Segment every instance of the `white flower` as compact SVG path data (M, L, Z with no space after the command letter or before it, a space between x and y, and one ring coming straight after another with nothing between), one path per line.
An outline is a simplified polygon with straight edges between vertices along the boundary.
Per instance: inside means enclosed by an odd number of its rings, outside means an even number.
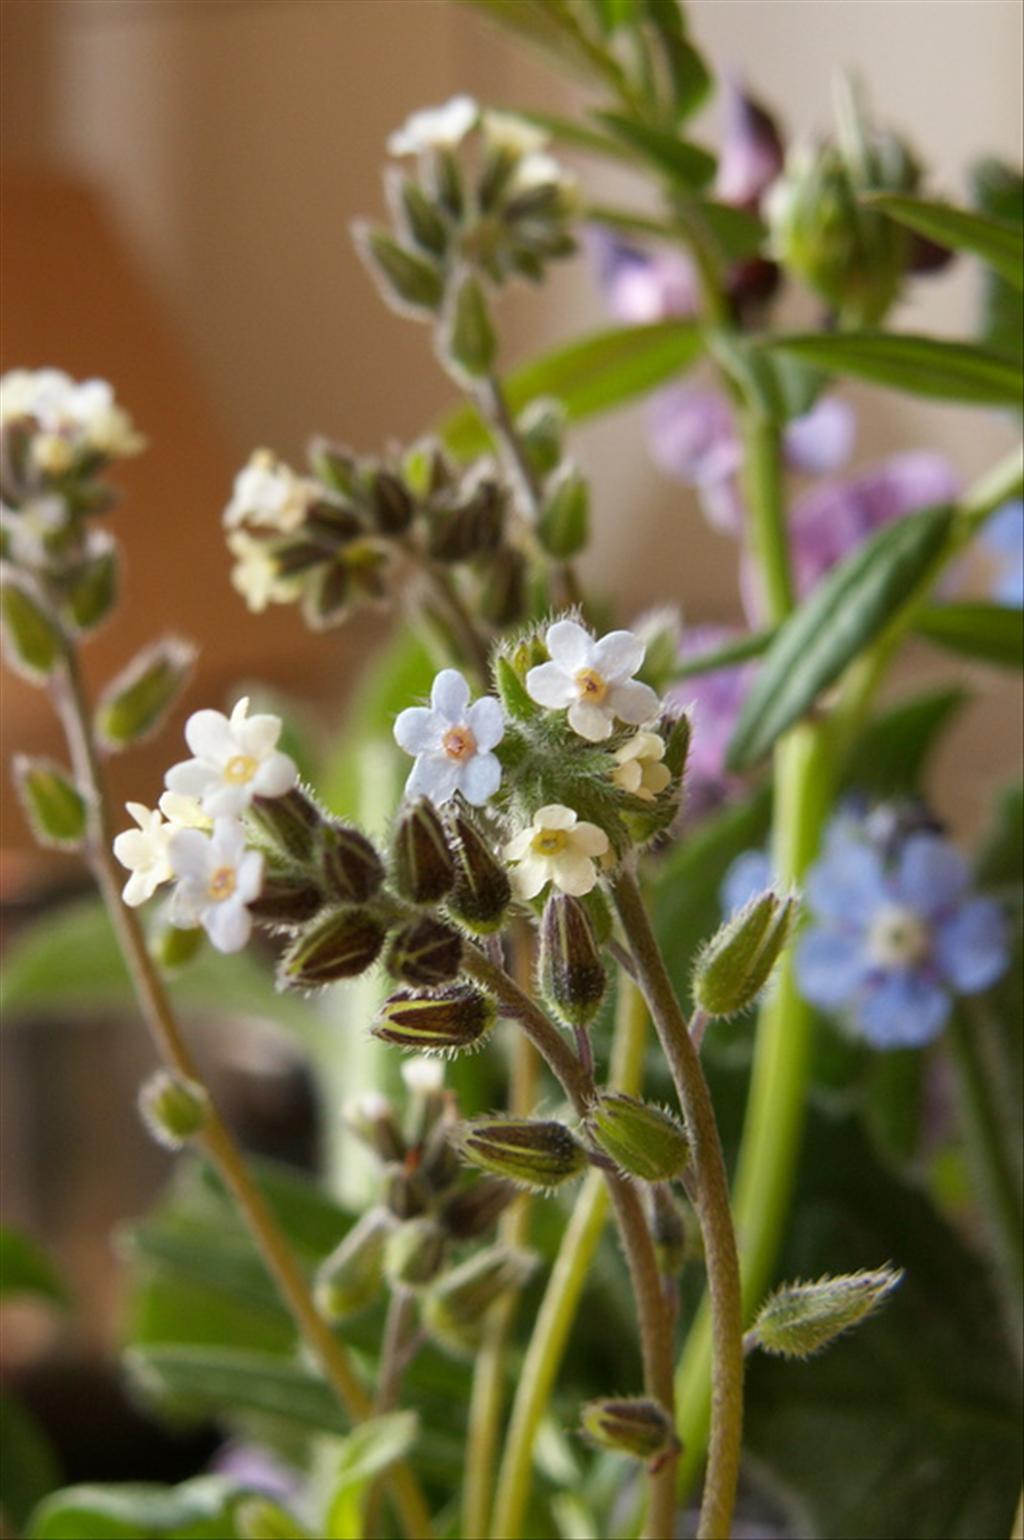
M204 812L214 819L240 815L256 795L272 797L283 795L295 785L298 772L292 759L275 748L283 726L280 718L265 713L248 718L248 697L237 702L229 719L218 711L207 709L192 713L185 727L185 738L195 757L171 767L164 778L168 790L199 799Z
M387 142L388 153L395 156L418 154L434 149L455 149L475 123L479 113L478 102L466 95L457 95L441 106L422 110L412 114L401 128L391 134Z
M242 530L233 530L227 537L228 548L236 560L230 574L231 584L245 601L247 608L254 613L262 613L270 603L286 603L294 601L301 591L301 578L295 575L282 576L271 547L266 540L255 537Z
M168 850L170 840L177 831L186 827L209 829L212 821L203 813L197 799L166 791L160 798L158 809L151 810L141 803L129 802L125 806L139 828L122 831L113 841L113 850L116 858L131 874L122 892L123 901L130 907L137 907L152 897L156 890L173 877Z
M241 949L248 941L253 920L246 906L258 896L262 885L263 858L258 852L245 849L245 830L234 817L216 818L211 836L196 828L176 829L169 842L168 853L173 873L179 880L171 902L170 916L172 923L182 929L202 925L216 949L227 954Z
M293 533L303 524L310 506L322 495L317 484L310 479L298 476L285 462L278 460L270 450L260 449L253 453L248 463L235 478L232 497L223 514L223 524L232 530L244 524L276 530L282 533Z
M667 748L661 737L654 732L640 731L615 752L616 767L611 773L611 780L623 790L645 801L653 801L658 794L667 788L671 781L671 772L662 762Z
M496 792L501 780L501 764L492 751L501 740L505 729L501 707L497 699L487 696L470 705L470 691L464 677L453 669L444 669L436 676L431 693L431 707L409 707L398 715L394 727L395 740L404 751L416 757L405 787L408 797L423 795L440 805L459 791L473 806L482 806Z
M532 668L526 676L526 691L535 702L550 709L568 708L568 723L576 733L594 743L610 737L616 717L629 725L639 725L654 717L660 704L654 690L632 678L644 660L645 644L630 631L614 631L596 642L584 628L572 620L561 620L549 627L545 640L551 661Z
M513 195L525 193L541 186L555 186L568 193L575 189L575 179L555 157L546 151L535 151L523 157L517 165L510 182L509 190Z
M144 446L144 439L136 432L127 413L115 402L113 389L107 381L97 379L75 382L61 370L11 371L0 380L0 422L28 416L38 423L39 435L32 454L41 468L58 475L68 468L71 455L86 448L111 457L133 454Z
M444 1066L441 1060L420 1055L403 1060L400 1066L400 1074L407 1089L412 1093L427 1094L438 1091L444 1086Z
M64 529L68 521L69 512L65 499L57 494L47 494L24 502L16 509L4 505L0 506L0 524L7 533L9 554L14 562L27 565L41 564L47 557L46 538Z
M527 900L536 896L549 881L566 893L581 896L591 891L597 882L597 870L593 858L605 855L609 850L609 840L604 831L592 823L580 822L572 809L558 804L552 804L541 808L534 814L531 826L514 837L504 848L505 857L516 864L510 875L514 891L519 898Z
M517 114L494 111L486 111L481 120L485 140L490 148L517 156L528 156L544 150L550 141L546 131Z
M176 828L198 828L209 831L214 820L204 812L198 798L166 790L159 799L159 809L170 825Z

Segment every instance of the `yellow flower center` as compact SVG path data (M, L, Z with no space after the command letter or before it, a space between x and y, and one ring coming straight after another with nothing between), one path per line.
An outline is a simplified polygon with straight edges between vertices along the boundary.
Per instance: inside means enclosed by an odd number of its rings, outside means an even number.
M443 737L442 742L443 751L448 758L458 762L464 762L475 754L477 747L475 738L472 732L466 726L453 726L447 730Z
M232 784L245 784L252 779L258 768L258 761L250 755L240 754L232 757L228 760L224 768L224 779Z
M872 962L883 968L909 967L921 961L930 951L930 938L928 928L914 912L901 906L892 905L883 909L872 924L868 938L868 952Z
M563 851L568 846L568 831L560 829L544 829L538 830L531 842L531 849L539 855L546 857L552 857Z
M593 669L586 668L579 671L575 676L575 682L579 690L581 699L590 703L599 704L603 701L607 693L608 687L603 677Z
M231 897L236 888L236 873L232 867L227 866L219 868L212 873L208 883L208 896L215 902L221 902Z

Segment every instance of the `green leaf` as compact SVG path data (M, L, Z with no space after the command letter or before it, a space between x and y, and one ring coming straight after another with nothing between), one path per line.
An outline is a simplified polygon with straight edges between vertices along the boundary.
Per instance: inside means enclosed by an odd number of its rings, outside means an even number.
M551 395L559 398L570 421L580 421L611 409L647 391L689 368L699 358L703 344L699 328L689 323L670 321L648 325L617 327L591 335L519 368L506 380L506 392L513 411L517 413L538 396ZM446 446L462 460L487 451L489 440L487 432L473 408L464 407L448 418L441 430Z
M669 218L659 218L606 205L590 205L584 212L588 220L625 234L658 239L678 246L680 242L689 243L694 223L704 223L726 258L737 260L754 255L760 250L765 234L764 227L759 219L748 211L706 199L694 198L688 206L688 222Z
M51 761L16 755L12 767L19 798L36 841L44 847L68 850L79 849L87 832L87 808L85 800L65 769Z
M763 655L770 645L775 635L774 629L748 635L687 659L673 669L672 681L677 682L733 666Z
M924 768L942 733L969 698L965 689L954 687L934 689L898 703L872 720L861 734L850 755L843 772L844 785L882 799L920 791Z
M921 612L915 623L917 633L957 654L1011 668L1020 668L1024 663L1024 613L1016 607L986 602L962 602L931 606Z
M546 131L552 138L567 145L571 148L621 161L631 161L637 158L635 150L612 137L602 133L591 126L545 113L533 111L523 111L520 115L527 121Z
M131 1349L126 1355L126 1363L136 1385L178 1413L197 1415L212 1413L254 1414L304 1430L334 1433L346 1432L347 1419L333 1391L319 1374L270 1354L177 1345Z
M950 508L926 509L883 528L871 540L830 571L805 602L780 627L766 655L742 711L729 749L729 768L743 769L761 759L779 736L807 712L824 689L835 680L850 661L888 624L945 544L954 516Z
M233 1540L237 1533L231 1512L238 1495L237 1485L221 1477L204 1476L175 1487L152 1484L83 1485L66 1488L47 1497L33 1513L27 1533L29 1540L156 1540L156 1536L174 1540Z
M68 1292L53 1264L39 1245L31 1238L13 1227L0 1224L0 1298L6 1299L18 1295L30 1295L64 1307L68 1302Z
M363 1499L368 1486L391 1465L407 1455L417 1440L420 1422L415 1412L399 1411L375 1417L360 1425L341 1442L337 1472L328 1502L326 1523L328 1540L361 1540Z
M1024 289L1024 231L1009 223L944 203L889 193L866 194L864 201L881 210L901 224L953 250L969 252L979 257L1017 289Z
M732 380L753 412L766 420L782 424L808 413L825 382L820 372L797 360L783 356L777 357L743 337L722 330L709 334L708 345L727 376Z
M0 1510L7 1525L12 1525L19 1534L23 1532L30 1512L59 1482L61 1478L55 1454L46 1436L34 1417L18 1402L4 1395L0 1400Z
M702 148L673 134L622 114L602 111L595 114L595 119L610 130L614 136L633 148L673 182L689 190L699 189L706 185L714 174L716 164L714 156Z
M914 335L864 331L859 333L788 335L760 344L767 350L782 353L824 371L859 378L881 386L919 396L967 404L1020 407L1024 386L1020 368L1005 358L967 342L949 341Z

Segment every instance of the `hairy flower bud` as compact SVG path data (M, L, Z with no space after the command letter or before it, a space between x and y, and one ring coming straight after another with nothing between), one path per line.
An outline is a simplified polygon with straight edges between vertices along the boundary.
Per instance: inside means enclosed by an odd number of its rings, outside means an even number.
M553 892L546 903L541 924L539 974L541 989L559 1015L574 1027L585 1027L597 1013L605 992L606 975L587 908L579 899L561 892Z
M423 1304L423 1322L431 1336L458 1356L470 1356L480 1344L486 1314L499 1299L522 1287L534 1269L536 1259L528 1252L502 1246L495 1246L476 1254L441 1278L427 1294Z
M458 839L455 855L456 871L455 886L448 899L448 908L458 920L476 933L485 934L499 928L511 901L511 888L507 871L473 822L461 813L454 818L454 831Z
M781 1285L762 1305L748 1336L753 1344L772 1354L793 1358L805 1358L821 1350L845 1331L858 1324L878 1309L903 1278L903 1271L886 1265L878 1269L834 1277L826 1276L813 1283Z
M685 1212L668 1184L658 1182L650 1187L650 1227L659 1271L664 1277L673 1278L679 1274L687 1257L688 1229Z
M59 583L64 614L79 633L91 632L104 621L112 611L118 597L118 557L116 547L110 538L96 532L90 535L86 555L61 573Z
M149 939L149 952L163 971L173 972L189 963L203 947L207 935L202 926L186 927L164 922L159 924Z
M385 1201L388 1209L397 1219L406 1220L425 1212L430 1207L430 1195L418 1167L414 1164L415 1156L411 1156L406 1163L389 1167L385 1174Z
M599 1146L626 1173L648 1182L668 1181L682 1173L689 1159L689 1142L684 1129L668 1112L623 1093L603 1092L588 1111L588 1125Z
M421 319L436 313L440 308L444 291L443 277L435 263L396 241L383 231L357 224L355 231L357 246L386 303L399 312Z
M497 1178L481 1176L448 1197L441 1209L440 1220L450 1235L457 1241L471 1240L486 1232L519 1195L519 1188L513 1183Z
M46 847L68 850L80 849L86 835L88 822L88 804L67 770L52 761L16 754L12 766L15 784L20 803L37 842Z
M449 295L441 330L441 345L445 361L458 377L470 382L486 375L493 365L497 350L497 339L490 319L485 291L475 277L466 273Z
M371 1029L374 1036L394 1046L420 1052L443 1051L453 1052L479 1047L495 1020L495 1007L488 997L472 986L457 985L435 994L418 994L404 990L392 995L385 1002Z
M322 815L310 797L299 788L293 788L283 795L274 797L253 796L247 815L260 842L269 846L273 851L290 860L305 864L311 857L315 847L317 831L323 821Z
M522 552L511 546L503 546L495 552L486 569L479 595L479 608L482 618L498 629L508 627L520 621L526 612L527 602L526 580L528 573L528 563Z
M711 1016L727 1016L752 1004L767 982L774 965L791 934L799 911L799 903L795 896L783 897L773 890L769 890L749 902L721 928L702 951L695 968L693 993L697 1005Z
M435 205L425 194L419 184L410 178L401 178L395 185L393 197L409 236L419 248L429 255L439 257L445 256L449 241L449 227Z
M547 493L537 524L538 536L545 550L557 559L566 560L576 556L586 546L589 530L589 490L586 482L575 466L567 464L553 481Z
M395 1108L389 1099L380 1092L369 1091L349 1099L344 1108L344 1118L349 1127L386 1163L401 1162L406 1156L406 1145L401 1133Z
M577 1177L586 1169L588 1162L586 1150L567 1127L560 1122L506 1117L483 1117L460 1123L453 1132L453 1142L465 1160L491 1173L529 1189L547 1191Z
M321 1314L329 1321L339 1322L360 1311L372 1302L382 1285L385 1248L394 1225L391 1215L383 1208L373 1208L361 1218L319 1267L314 1284L314 1299Z
M403 927L393 938L386 957L386 967L395 978L418 987L430 988L446 983L457 975L462 960L463 940L454 928L431 916L425 916Z
M5 655L9 665L24 677L36 683L43 682L57 667L62 656L62 645L59 630L42 599L28 582L5 577L0 584L0 613Z
M276 870L268 869L265 874L261 891L247 906L255 919L271 926L295 927L309 921L321 908L325 897L318 886L299 870Z
M434 1280L442 1268L447 1248L447 1235L434 1219L427 1216L418 1216L399 1225L388 1238L385 1253L384 1267L387 1280L392 1287L422 1288Z
M660 1404L645 1397L591 1400L581 1410L582 1432L596 1445L632 1456L647 1463L655 1461L678 1447L672 1420Z
M446 563L462 562L495 551L502 540L506 497L502 489L495 481L486 478L477 484L466 500L450 507L443 507L433 510L428 545L429 553L435 560Z
M554 471L561 461L563 452L563 440L566 417L565 406L556 398L543 397L534 399L518 418L518 426L524 450L535 473L540 477L546 477Z
M692 722L688 713L683 712L679 715L663 718L658 727L658 732L665 744L665 753L662 761L669 770L674 782L678 785L682 780L688 759L692 732Z
M329 894L340 901L357 904L366 902L378 892L384 877L383 863L370 841L356 830L336 821L332 821L323 825L321 837L321 871Z
M392 848L392 864L395 886L403 896L417 903L434 903L444 897L452 887L456 876L454 859L441 822L431 803L422 797L400 819L395 831Z
M372 481L370 499L375 524L382 533L391 536L403 533L411 524L414 512L413 499L401 478L387 469L377 469Z
M347 499L358 498L360 487L359 463L351 451L318 435L310 443L308 451L309 463L316 477L331 491Z
M144 1122L152 1137L165 1148L176 1151L202 1131L208 1120L210 1112L209 1096L202 1085L177 1073L159 1069L143 1084L139 1096L139 1108Z
M315 921L299 934L282 958L279 975L284 984L296 987L313 987L356 976L366 971L377 958L384 944L386 929L381 920L371 911L356 907L335 908Z

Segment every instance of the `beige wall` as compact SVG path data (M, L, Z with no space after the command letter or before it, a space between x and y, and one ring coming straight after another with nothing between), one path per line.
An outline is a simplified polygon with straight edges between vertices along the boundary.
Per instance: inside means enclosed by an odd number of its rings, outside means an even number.
M5 150L8 166L32 164L74 171L109 193L126 244L157 286L181 340L191 353L235 459L264 441L296 457L310 429L327 430L367 450L416 433L441 410L450 392L432 361L427 334L382 310L352 252L345 223L380 206L378 168L386 132L414 107L465 88L496 102L557 105L566 88L542 65L447 0L8 0L4 6ZM830 75L850 64L867 76L878 115L908 130L928 152L938 187L961 191L965 164L985 150L1020 158L1021 9L1016 0L697 0L690 8L694 31L717 64L733 67L778 106L791 134L807 134L828 125ZM579 434L580 452L594 475L600 528L591 564L628 610L670 592L696 617L728 618L736 609L733 550L707 530L687 497L655 474L643 445L641 411ZM1010 430L994 418L875 397L865 415L862 456L901 446L939 443L970 476L1010 442ZM517 292L505 309L510 358L603 320L594 284L582 263L565 270L540 294ZM965 269L919 289L906 323L956 333L970 326L974 277ZM196 540L220 547L212 505ZM621 176L599 189L604 196L634 196ZM145 423L152 435L174 434L174 422Z

